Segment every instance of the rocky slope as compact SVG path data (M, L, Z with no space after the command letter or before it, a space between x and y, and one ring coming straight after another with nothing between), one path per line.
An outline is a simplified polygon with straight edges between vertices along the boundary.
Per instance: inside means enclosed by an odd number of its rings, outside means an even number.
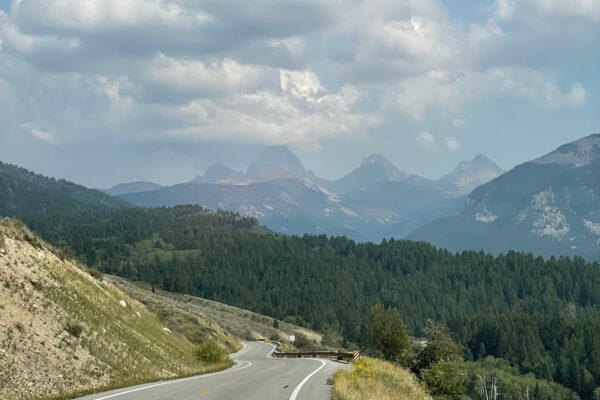
M600 260L600 134L595 134L567 144L546 155L518 166L494 180L475 189L470 195L460 216L436 221L413 232L409 238L429 241L434 244L454 250L471 249L482 249L493 252L505 252L510 249L530 251L548 256L553 254L582 255L591 259Z
M94 277L70 261L61 259L53 249L28 231L19 221L6 219L0 220L0 399L23 399L69 395L78 392L120 386L205 372L226 367L228 362L210 365L200 362L196 355L196 345L168 328L157 316L98 275ZM213 330L211 336L219 341L225 335Z

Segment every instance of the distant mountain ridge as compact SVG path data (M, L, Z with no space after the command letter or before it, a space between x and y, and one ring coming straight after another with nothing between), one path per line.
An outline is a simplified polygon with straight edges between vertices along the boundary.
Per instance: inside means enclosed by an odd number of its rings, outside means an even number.
M355 170L335 181L327 181L306 170L299 158L284 146L268 147L261 156L242 173L220 163L215 164L208 168L203 176L198 176L190 182L150 191L122 194L121 197L135 204L149 207L188 204L197 204L207 208L228 210L247 216L254 217L271 229L284 233L299 234L309 233L347 236L360 241L377 241L387 237L402 237L414 229L439 217L458 215L464 203L463 196L475 180L495 177L500 168L483 156L476 157L473 161L461 163L463 169L458 169L444 181L436 181L402 172L382 154L372 154L364 158Z
M108 194L112 196L116 196L129 193L142 192L156 190L162 188L163 186L151 182L145 181L138 181L135 182L119 184L108 189L99 189L103 192Z
M600 134L595 134L562 146L543 156L520 165L499 177L475 189L468 198L465 207L459 216L435 221L420 228L410 234L409 238L429 241L436 245L454 250L481 249L497 253L512 249L530 251L548 256L561 254L580 255L599 260L600 254Z

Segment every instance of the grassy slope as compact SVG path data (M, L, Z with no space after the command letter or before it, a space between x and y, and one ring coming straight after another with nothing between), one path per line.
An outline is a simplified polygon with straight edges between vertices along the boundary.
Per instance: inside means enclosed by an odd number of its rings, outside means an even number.
M278 320L278 328L274 328L274 319L253 312L209 300L182 294L170 293L156 288L153 294L149 284L141 282L132 282L122 278L106 275L106 279L113 283L130 296L141 302L163 319L169 328L184 335L194 342L198 339L193 335L210 335L215 337L219 336L221 342L226 342L233 336L247 340L266 339L278 339L283 342L292 334L300 333L307 337L311 345L316 346L321 344L322 335L314 331ZM208 324L206 321L218 321L218 326L213 322Z
M431 400L431 398L419 384L415 376L408 371L383 361L362 356L361 360L353 362L351 370L338 370L334 375L333 400Z
M75 393L109 388L206 372L230 366L230 360L213 366L202 363L196 357L196 345L177 334L166 331L164 323L143 305L128 296L109 282L97 280L73 263L59 259L50 247L33 235L17 221L4 219L0 223L0 399L45 398L55 396L68 396Z

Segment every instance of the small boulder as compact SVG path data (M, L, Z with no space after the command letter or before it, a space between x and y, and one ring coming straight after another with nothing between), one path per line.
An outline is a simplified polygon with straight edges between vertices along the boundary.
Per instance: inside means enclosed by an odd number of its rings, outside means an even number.
M120 300L119 303L124 309L126 306L126 302L124 300Z

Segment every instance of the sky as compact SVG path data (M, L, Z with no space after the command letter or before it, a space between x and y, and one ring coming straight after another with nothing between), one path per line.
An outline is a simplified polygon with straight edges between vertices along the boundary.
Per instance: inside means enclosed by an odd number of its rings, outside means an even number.
M458 162L482 153L506 169L546 153L567 142L600 131L600 0L390 0L262 0L244 1L222 0L0 0L0 159L51 176L69 179L93 187L108 187L124 181L149 180L166 185L188 181L218 160L239 170L253 162L267 145L288 145L308 168L326 179L336 179L359 165L361 159L370 153L382 153L404 171L436 179L454 168Z

